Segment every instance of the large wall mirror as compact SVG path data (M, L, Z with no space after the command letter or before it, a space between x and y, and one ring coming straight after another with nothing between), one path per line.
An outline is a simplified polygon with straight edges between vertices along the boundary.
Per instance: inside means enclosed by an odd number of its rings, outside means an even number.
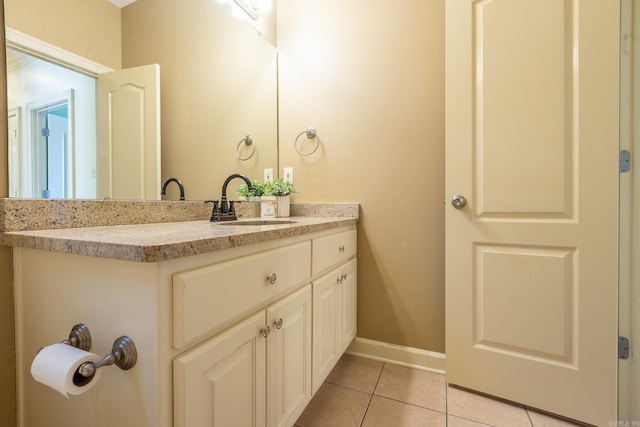
M225 178L236 171L261 181L265 168L278 172L277 113L277 52L275 46L275 1L235 0L191 0L184 2L165 0L85 0L85 8L70 0L5 0L8 80L10 197L43 198L134 198L159 199L162 182L173 177L182 181L187 201L218 198ZM136 82L119 83L126 89L120 99L107 90L103 97L104 81L113 81L110 76L151 66L158 81L159 92L157 116L158 158L127 140L150 136L148 129L127 123L149 99L149 87L140 88ZM68 57L56 58L57 48L73 57L77 56L96 66L92 68L70 63ZM163 198L178 200L178 187L170 184ZM140 189L135 177L145 174L152 185ZM115 123L124 123L124 130L103 132L104 126ZM237 4L254 9L258 19L250 18ZM37 43L54 48L43 53ZM110 107L106 111L100 106L104 99ZM120 116L112 108L122 105ZM155 161L158 166L157 174L151 169ZM105 33L103 39L94 38L101 32ZM250 135L252 144L245 138Z

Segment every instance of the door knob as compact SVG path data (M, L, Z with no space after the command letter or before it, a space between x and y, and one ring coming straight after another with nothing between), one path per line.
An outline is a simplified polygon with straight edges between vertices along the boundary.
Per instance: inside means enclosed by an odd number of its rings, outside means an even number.
M459 195L454 195L451 201L453 207L457 209L461 209L465 207L467 203L467 199L463 196Z

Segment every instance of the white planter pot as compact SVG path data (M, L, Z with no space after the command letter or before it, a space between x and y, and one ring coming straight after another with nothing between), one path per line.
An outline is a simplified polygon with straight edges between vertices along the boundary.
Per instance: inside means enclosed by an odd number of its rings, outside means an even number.
M290 196L276 196L277 204L277 217L289 217L290 215Z
M277 202L275 196L261 196L261 207L260 212L262 218L275 218L277 211Z
M290 217L290 196L261 196L261 218Z

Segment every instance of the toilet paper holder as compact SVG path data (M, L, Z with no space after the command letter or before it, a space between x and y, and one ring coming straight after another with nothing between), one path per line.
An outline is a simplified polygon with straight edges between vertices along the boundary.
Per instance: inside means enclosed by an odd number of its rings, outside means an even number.
M114 364L123 370L128 370L135 366L137 359L137 349L132 339L127 336L121 336L115 340L112 346L111 352L96 362L85 362L79 366L74 377L74 383L80 385L94 376L97 369L104 366L108 366ZM89 352L91 345L91 335L87 326L83 324L77 324L72 329L67 340L64 340L63 343L79 348Z
M91 339L91 335L88 328L85 324L76 324L72 329L67 340L62 341L63 344L71 345L72 346L86 351L90 350L92 343Z
M98 362L86 362L79 366L77 373L83 377L88 379L92 378L98 368L115 364L118 367L123 370L131 369L136 364L137 358L137 351L133 340L127 336L121 336L114 341L111 352L105 356ZM76 378L74 376L74 382L76 382Z

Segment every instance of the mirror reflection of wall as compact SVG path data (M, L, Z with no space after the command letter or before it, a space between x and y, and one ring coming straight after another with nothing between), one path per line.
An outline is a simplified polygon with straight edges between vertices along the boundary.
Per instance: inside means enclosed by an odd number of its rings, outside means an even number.
M226 177L235 172L246 174L251 180L262 180L264 168L277 169L277 50L251 24L233 17L229 5L209 0L190 0L186 2L171 0L138 0L122 10L122 66L126 68L152 63L161 64L162 119L162 178L177 177L183 182L188 199L212 199L220 197L221 187ZM255 155L246 161L239 160L236 151L237 144L247 135L251 135L257 145ZM234 181L227 194L234 196L234 188L240 183ZM171 185L170 190L176 192L176 188Z
M5 0L6 25L13 29L114 70L155 63L161 66L161 146L162 152L161 181L171 177L179 177L186 187L187 199L208 199L219 197L222 183L226 177L235 172L245 173L252 179L261 179L265 168L277 169L277 54L275 48L257 29L275 39L275 4L264 18L271 20L269 25L243 22L233 17L229 5L209 0L192 0L185 2L170 0L138 0L120 9L106 0L83 0L81 8L76 0ZM94 162L75 161L75 189L69 193L78 198L96 197L80 190L80 181L87 185L95 176ZM241 161L236 154L237 144L247 135L252 135L257 147L256 155L247 161ZM41 197L37 191L23 192L22 183L16 185L11 194L26 197ZM12 111L11 120L25 122L25 111L23 105ZM77 171L83 167L90 171L89 178L80 178ZM177 199L177 189L170 187L166 199ZM77 132L71 132L76 150L79 142Z
M10 196L26 198L96 198L96 82L95 78L7 46L7 77L9 120L10 125L9 176Z

